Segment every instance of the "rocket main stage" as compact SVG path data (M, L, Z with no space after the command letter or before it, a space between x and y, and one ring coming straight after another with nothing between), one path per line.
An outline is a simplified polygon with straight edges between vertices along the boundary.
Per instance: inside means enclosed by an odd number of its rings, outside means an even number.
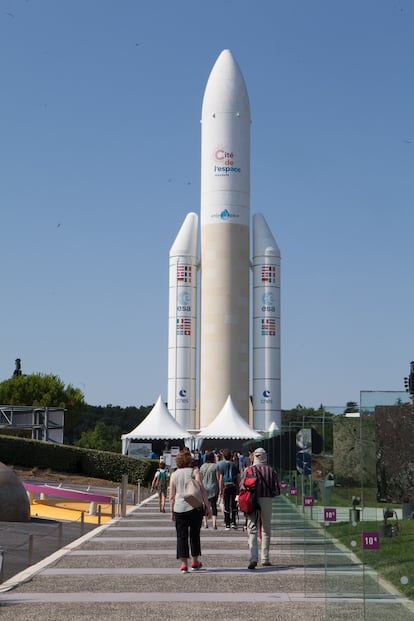
M217 60L207 82L202 107L201 157L200 262L197 258L198 215L193 213L188 214L170 250L169 279L168 409L185 429L205 428L220 412L229 396L241 416L257 430L267 431L272 424L280 430L281 408L280 357L280 251L263 216L257 213L253 218L253 259L250 263L250 105L244 78L230 50L223 50ZM197 270L200 270L200 320L199 403L197 408ZM251 348L253 352L253 415L250 406L249 375ZM253 271L253 322L250 330L250 275ZM250 348L250 331L253 341Z

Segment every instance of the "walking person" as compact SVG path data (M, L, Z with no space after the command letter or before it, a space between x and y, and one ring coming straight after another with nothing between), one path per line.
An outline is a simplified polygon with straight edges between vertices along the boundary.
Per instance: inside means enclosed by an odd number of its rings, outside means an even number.
M205 461L200 468L200 472L207 494L211 508L213 528L217 530L217 516L218 512L217 507L217 503L219 491L219 479L218 468L214 453L209 451L205 453ZM205 514L205 528L208 528L208 516Z
M202 569L202 564L199 559L201 552L200 531L204 513L209 516L210 514L210 504L198 468L191 468L192 457L189 451L183 450L176 457L176 469L170 479L170 502L171 518L175 523L177 539L177 559L181 559L181 573L187 573L189 564L190 550L192 559L191 564L191 570L196 571ZM184 499L186 482L193 477L199 484L204 504L200 509L195 509Z
M158 493L158 497L159 511L165 513L165 507L168 485L169 473L164 462L161 461L159 467L154 476L151 486L150 493L153 493L154 489L157 489Z
M219 491L220 495L223 499L224 505L224 510L225 526L226 530L230 530L230 528L237 529L237 525L236 520L237 512L236 495L237 497L240 481L240 475L237 467L232 458L232 454L230 449L223 449L223 455L224 459L218 464L219 474Z
M262 566L271 566L269 556L271 533L272 498L279 495L280 491L277 474L273 468L267 464L267 452L261 447L255 450L252 455L253 459L253 466L245 469L243 475L240 486L243 490L243 483L251 468L256 476L256 486L259 508L255 511L247 515L247 523L248 541L250 553L250 558L248 569L254 570L258 563L259 554L258 545L258 538L260 523L261 525L261 562Z

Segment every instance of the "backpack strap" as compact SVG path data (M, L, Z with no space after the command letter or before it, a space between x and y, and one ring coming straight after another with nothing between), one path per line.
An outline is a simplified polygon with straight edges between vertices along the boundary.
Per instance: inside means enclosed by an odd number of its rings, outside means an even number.
M255 469L254 466L250 466L246 467L244 472L245 472L243 479L244 480L248 477L256 477L257 479L257 474Z

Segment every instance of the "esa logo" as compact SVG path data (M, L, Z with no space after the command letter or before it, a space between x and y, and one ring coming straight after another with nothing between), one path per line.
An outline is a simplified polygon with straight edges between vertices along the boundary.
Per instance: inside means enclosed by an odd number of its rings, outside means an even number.
M187 396L187 391L183 388L179 390L178 394L177 403L189 403L189 400Z
M263 404L269 404L273 403L273 401L271 397L271 393L269 390L265 389L262 393L262 397L264 397L259 401Z
M275 312L276 308L275 307L275 300L274 293L270 291L267 291L262 294L262 305L261 310L264 312Z
M181 311L191 312L191 296L188 290L184 290L179 292L177 299L178 303L177 307L177 311Z

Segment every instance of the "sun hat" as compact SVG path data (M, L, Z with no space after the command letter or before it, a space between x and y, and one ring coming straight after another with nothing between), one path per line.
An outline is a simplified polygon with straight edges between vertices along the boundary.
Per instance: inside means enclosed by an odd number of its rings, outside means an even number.
M254 463L266 463L267 459L267 453L261 446L254 451Z

